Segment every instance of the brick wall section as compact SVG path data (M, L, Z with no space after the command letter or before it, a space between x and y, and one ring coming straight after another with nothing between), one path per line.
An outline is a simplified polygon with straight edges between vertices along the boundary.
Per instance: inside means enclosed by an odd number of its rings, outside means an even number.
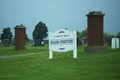
M88 46L103 46L103 16L96 16L92 15L94 16L88 16Z
M106 53L107 48L102 46L88 46L90 47L85 47L85 53Z
M26 48L25 49L26 41L26 28L15 28L15 50L25 50Z

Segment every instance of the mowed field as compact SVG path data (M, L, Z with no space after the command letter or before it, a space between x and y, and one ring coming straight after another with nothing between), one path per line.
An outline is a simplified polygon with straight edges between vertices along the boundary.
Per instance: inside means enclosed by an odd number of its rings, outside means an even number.
M87 45L87 44L77 47L77 54L78 56L75 60L73 57L73 51L66 52L60 53L62 52L53 52L53 59L49 59L49 47L46 43L45 46L32 46L32 44L28 44L27 46L26 44L26 50L23 50L15 51L15 46L7 47L0 47L0 56L23 55L21 54L42 53L37 55L32 55L16 57L10 58L0 59L0 80L120 80L120 48L118 49L111 49L111 47L106 45L103 45L107 47L107 51L106 53L102 53L90 54L84 53L84 47L88 46Z

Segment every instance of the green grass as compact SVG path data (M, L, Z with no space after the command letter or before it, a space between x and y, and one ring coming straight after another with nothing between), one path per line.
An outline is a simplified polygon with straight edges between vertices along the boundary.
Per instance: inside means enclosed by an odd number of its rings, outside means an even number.
M79 46L77 51L78 57L79 58L75 59L74 60L72 51L60 53L61 52L54 52L53 55L54 56L53 59L49 59L48 49L48 45L46 45L43 47L34 47L30 45L27 45L27 50L21 50L18 54L22 54L21 52L27 53L28 55L29 51L31 53L38 53L38 52L42 53L43 52L48 54L46 54L32 55L19 57L9 58L4 59L0 59L0 80L120 80L120 49L111 49L111 47L105 45L103 45L107 47L107 53L88 54L84 53L84 47L88 46L86 45L82 46ZM14 46L10 47L12 48L8 48L8 50L11 50L12 54L15 54L16 51L14 50ZM2 47L3 48L2 51L4 51L4 48ZM6 55L10 55L10 54L6 54ZM1 52L1 48L0 50ZM34 52L35 51L37 52Z
M32 44L28 44L27 46L26 44L26 50L15 50L15 46L13 45L10 47L0 47L0 56L6 56L13 55L17 55L20 54L18 55L23 54L38 53L43 53L47 52L48 53L49 52L48 48L49 48L47 44L44 45L46 46L32 46Z

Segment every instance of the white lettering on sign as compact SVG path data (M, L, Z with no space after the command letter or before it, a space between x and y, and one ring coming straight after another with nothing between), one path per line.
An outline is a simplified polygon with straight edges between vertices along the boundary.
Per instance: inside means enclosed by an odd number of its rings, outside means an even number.
M73 58L77 58L77 54L76 39L76 31L70 32L72 31L64 30L59 30L53 33L49 33L49 57L51 60L52 56L52 51L60 52L64 52L72 50L74 50Z

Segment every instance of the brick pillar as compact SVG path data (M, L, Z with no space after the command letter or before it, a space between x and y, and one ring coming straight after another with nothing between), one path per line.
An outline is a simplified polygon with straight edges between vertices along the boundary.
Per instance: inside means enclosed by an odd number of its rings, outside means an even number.
M98 52L102 53L100 52L106 52L106 47L103 47L103 16L106 15L101 13L103 12L98 11L94 11L92 12L88 12L90 13L86 15L88 18L88 47L85 48L85 53L100 53Z
M15 50L25 50L26 48L25 49L26 41L26 27L21 24L21 25L14 27L15 31Z

